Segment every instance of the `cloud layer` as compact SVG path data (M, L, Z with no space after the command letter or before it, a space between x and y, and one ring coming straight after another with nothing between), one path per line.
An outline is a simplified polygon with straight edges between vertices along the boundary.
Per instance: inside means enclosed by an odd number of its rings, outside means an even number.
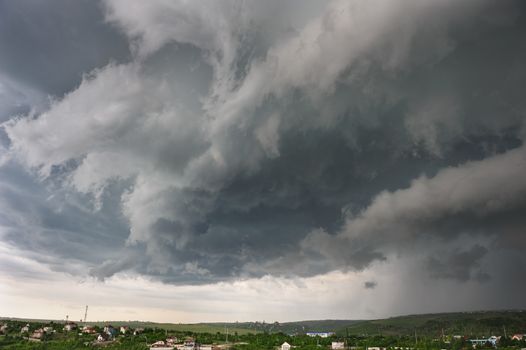
M526 51L524 6L517 1L363 1L299 2L215 1L207 2L112 0L62 7L59 0L49 10L58 18L41 37L27 25L19 42L2 36L0 47L12 48L0 61L0 101L9 101L1 109L0 155L2 162L0 181L2 240L36 255L32 257L62 271L59 261L71 261L69 272L103 279L125 272L176 284L205 284L273 276L279 278L370 271L381 265L395 266L402 256L415 260L420 268L413 278L430 278L447 283L489 283L498 274L511 273L510 263L526 266L519 254L525 247L526 153L524 146ZM373 275L358 284L361 289L373 292L385 284ZM9 10L31 16L35 8L22 2ZM76 29L75 39L54 34L62 26ZM68 15L97 18L73 23ZM33 49L44 53L31 60L26 51ZM19 59L36 74L12 64ZM81 42L82 51L75 51L72 40ZM16 23L2 24L15 30Z

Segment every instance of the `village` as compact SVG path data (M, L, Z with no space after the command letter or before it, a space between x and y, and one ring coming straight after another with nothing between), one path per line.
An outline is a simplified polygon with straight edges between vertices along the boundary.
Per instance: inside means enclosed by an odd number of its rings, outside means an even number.
M301 334L263 333L238 335L233 333L228 340L228 333L202 333L171 331L166 329L137 327L133 328L128 325L96 324L80 324L72 321L54 322L26 322L18 320L4 320L0 325L0 349L76 349L80 348L119 349L180 350L221 350L226 349L237 350L248 349L290 350L317 349L344 350L398 350L435 349L439 350L482 349L509 349L526 350L526 334L514 334L508 337L504 336L472 337L457 335L415 339L411 337L365 336L341 336L332 331L324 332L306 332Z

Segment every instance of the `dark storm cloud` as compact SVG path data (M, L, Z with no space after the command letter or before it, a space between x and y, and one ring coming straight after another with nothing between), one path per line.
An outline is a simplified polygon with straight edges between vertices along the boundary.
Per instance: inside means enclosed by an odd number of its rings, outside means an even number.
M129 59L128 43L120 33L106 24L98 1L76 1L52 0L45 3L32 0L0 1L0 72L34 89L50 95L61 96L75 87L81 81L82 75L97 67L105 65L111 60L120 61Z
M24 178L11 177L4 182L15 189L29 183L37 189L35 205L24 209L28 194L3 191L5 239L17 246L58 257L73 256L87 265L92 276L102 279L127 270L174 283L204 283L268 275L311 276L335 270L365 270L376 264L390 264L398 256L419 256L426 274L442 282L493 281L495 271L486 268L498 252L513 252L524 246L522 210L526 204L524 125L526 106L521 92L526 88L525 7L518 2L384 2L334 1L322 8L312 2L298 10L274 1L264 5L248 2L172 3L113 1L98 6L86 3L47 8L53 21L40 17L34 25L47 29L38 38L34 26L21 23L23 40L1 39L16 50L0 59L2 72L51 94L69 93L42 112L4 122L3 158L23 164L29 171ZM85 212L46 199L52 194L70 196L90 209ZM3 3L10 12L31 14L39 7L21 3L19 11ZM30 49L41 55L27 55L15 66L15 57ZM36 236L37 242L45 237L61 244L29 244ZM81 51L74 50L73 38L82 42ZM72 30L53 35L59 25ZM34 75L23 66L41 67ZM377 282L370 280L363 287L373 289ZM20 24L4 23L12 32ZM98 67L79 82L81 74ZM39 43L32 49L29 45L32 39Z
M87 263L95 264L121 250L127 235L127 230L124 219L111 199L105 200L105 212L94 212L85 202L85 198L65 192L48 183L43 184L35 181L16 165L10 163L3 166L0 175L0 225L2 241L25 251L34 253L31 257L57 271L63 271L74 274L82 273L82 266ZM10 270L10 274L18 274L19 269Z
M484 246L476 245L467 250L453 252L445 257L431 257L428 262L428 268L433 276L439 278L452 278L461 281L465 281L475 277L478 279L485 279L490 277L486 273L481 271L476 272L472 271L479 267L479 261L489 252Z

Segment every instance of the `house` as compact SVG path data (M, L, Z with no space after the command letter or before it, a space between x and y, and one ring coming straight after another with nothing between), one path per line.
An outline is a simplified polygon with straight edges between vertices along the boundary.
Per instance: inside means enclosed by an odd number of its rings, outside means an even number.
M178 341L179 340L175 337L170 337L166 338L166 344L172 346L174 346Z
M306 335L310 337L316 337L318 336L322 338L326 338L331 336L334 335L334 332L307 332Z
M43 330L46 334L50 334L55 332L54 331L53 327L49 326L45 326L44 328L43 326Z
M498 336L493 336L489 337L487 341L493 345L495 348L498 342L499 342L501 337L500 336L496 337Z
M169 345L167 342L160 340L159 340L150 345L149 348L152 350L173 350L174 348L174 346L173 345Z
M20 333L25 333L29 332L30 326L31 325L27 324L23 327L22 326Z
M500 339L501 338L496 336L492 336L486 339L469 339L468 341L472 343L473 348L476 348L477 345L483 346L489 343L490 344L494 347L496 347L498 342Z
M116 328L115 328L111 325L106 325L103 330L103 332L109 336L111 338L115 337L116 336L118 332Z
M338 350L345 349L345 343L343 342L332 342L331 345L331 349L334 350Z
M281 345L281 350L289 350L291 349L291 345L289 343L285 342Z
M525 340L526 340L524 337L524 334L514 334L511 339L514 340L520 341Z
M103 332L103 333L98 334L97 337L97 342L104 342L109 340L109 336L108 334Z
M384 347L367 347L367 350L386 350L386 348Z
M34 331L29 338L29 340L36 341L41 341L43 338L45 334L44 330L42 329L38 329Z
M64 330L70 332L68 331L72 331L78 328L76 323L75 322L67 321L64 327Z
M0 326L0 334L6 334L7 332L8 327L7 324L4 324Z
M85 325L82 329L82 333L87 334L94 334L96 333L96 329L92 326Z
M127 326L121 326L120 328L120 332L121 334L125 334L129 332L130 328Z
M133 331L133 335L137 335L142 333L144 332L144 328L137 328Z
M199 350L199 346L195 341L195 339L191 337L187 337L184 342L183 345L183 349L186 350Z

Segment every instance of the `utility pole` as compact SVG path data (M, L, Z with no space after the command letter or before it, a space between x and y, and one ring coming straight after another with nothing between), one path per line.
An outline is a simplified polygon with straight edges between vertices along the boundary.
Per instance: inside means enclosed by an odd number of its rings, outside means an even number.
M506 329L505 325L504 327L503 325L504 337L507 338Z
M84 323L86 323L88 309L88 305L86 305L85 310L84 319Z

